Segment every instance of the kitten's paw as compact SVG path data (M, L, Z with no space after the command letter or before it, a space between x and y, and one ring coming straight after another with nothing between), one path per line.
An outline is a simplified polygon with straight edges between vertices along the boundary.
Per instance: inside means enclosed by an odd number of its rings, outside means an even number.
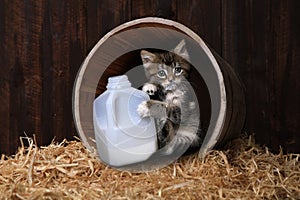
M142 91L143 91L147 93L149 93L147 94L151 96L154 95L157 90L157 87L155 85L148 83L147 83L143 86Z
M138 105L137 111L140 116L140 117L144 118L145 117L150 117L150 110L148 106L148 101L144 101Z
M146 117L151 117L149 116L160 119L165 119L167 115L166 114L166 103L159 101L151 100L147 100L149 101L144 101L139 105L138 106L137 111L139 115L143 118Z
M180 107L181 107L182 97L184 94L185 93L175 90L177 91L167 93L166 98L166 102L170 105L174 105Z

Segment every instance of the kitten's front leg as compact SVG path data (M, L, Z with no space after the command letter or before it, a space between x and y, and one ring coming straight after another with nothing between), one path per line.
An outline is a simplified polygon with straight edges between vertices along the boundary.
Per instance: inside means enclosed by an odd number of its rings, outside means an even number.
M165 143L169 137L166 138L165 134L164 136L165 131L164 131L166 120L167 122L167 104L161 101L153 100L143 101L140 105L138 105L137 111L139 115L143 118L148 117L154 117L157 132L158 142L159 147L161 147L165 145Z
M184 126L185 127L180 127L173 139L168 143L162 151L163 154L168 155L173 154L175 151L183 153L190 147L196 148L194 147L197 147L198 148L200 144L200 138L197 134L197 132L196 128L192 127Z
M161 101L153 100L147 100L149 101L145 101L140 104L137 109L138 114L143 118L146 117L153 117L157 119L165 119L167 116L166 112L167 104Z

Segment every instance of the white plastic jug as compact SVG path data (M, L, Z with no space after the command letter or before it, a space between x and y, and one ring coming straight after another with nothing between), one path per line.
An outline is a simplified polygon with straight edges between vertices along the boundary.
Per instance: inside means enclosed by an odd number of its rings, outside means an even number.
M108 79L107 90L94 100L93 112L94 130L98 153L102 161L112 166L121 166L135 163L143 161L149 158L157 149L157 142L156 131L154 121L152 118L141 118L136 111L139 104L145 100L149 100L149 96L145 92L133 88L126 75L111 77Z

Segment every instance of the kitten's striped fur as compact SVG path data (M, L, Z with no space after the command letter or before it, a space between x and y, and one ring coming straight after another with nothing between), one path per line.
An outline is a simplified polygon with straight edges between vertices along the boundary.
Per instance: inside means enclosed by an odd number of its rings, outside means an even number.
M165 153L170 154L179 146L182 145L190 146L190 150L199 148L201 144L200 134L201 132L199 126L200 123L198 106L196 105L197 101L196 97L192 91L192 88L187 80L190 70L189 57L184 39L182 40L173 51L158 52L151 52L144 50L141 51L141 56L146 76L149 81L144 85L143 90L151 96L155 95L157 99L144 102L138 106L138 111L141 117L148 117L150 116L155 118L158 130L158 138L159 148L164 148Z

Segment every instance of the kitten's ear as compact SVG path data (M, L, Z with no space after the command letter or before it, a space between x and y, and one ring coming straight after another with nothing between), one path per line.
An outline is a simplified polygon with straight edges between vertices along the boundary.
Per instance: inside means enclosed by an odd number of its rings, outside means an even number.
M182 57L188 61L189 61L189 55L187 51L186 44L185 40L184 39L175 47L174 52L175 53Z
M156 55L152 53L145 50L142 50L140 53L143 64L152 63L154 62Z

